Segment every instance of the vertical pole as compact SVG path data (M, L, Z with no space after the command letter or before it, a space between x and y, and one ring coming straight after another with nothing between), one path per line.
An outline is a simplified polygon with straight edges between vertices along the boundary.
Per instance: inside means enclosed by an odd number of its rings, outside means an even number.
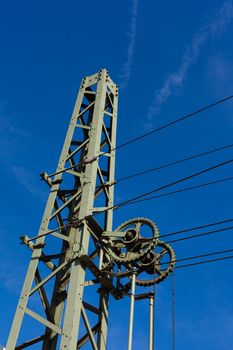
M172 349L175 350L175 302L174 297L175 299L174 283L174 269L172 272Z
M111 105L112 103L112 115L110 124L111 126L111 132L109 136L110 140L110 155L108 163L108 171L109 175L108 179L110 183L114 183L115 177L115 165L116 149L115 151L116 143L117 110L118 100L118 87L114 85L114 84L108 74L107 77L107 86L112 92ZM101 324L99 333L98 334L98 350L106 350L107 346L108 317L108 304L109 300L108 292L102 288L100 295L100 308L102 311L100 315L99 320ZM106 216L105 218L106 222L105 229L108 231L112 231L113 219L113 209L106 211ZM114 185L111 185L108 190L109 195L106 202L106 207L112 207L114 203ZM103 250L101 248L99 258L99 269L101 269L103 260L104 254ZM113 85L115 87L113 90Z
M132 280L131 285L132 285L131 289L130 306L130 311L129 324L128 341L128 350L132 350L132 341L133 327L134 311L135 293L135 285L136 275L136 271L137 270L133 269L132 276Z
M154 348L154 294L152 291L149 296L149 350L153 350Z
M60 350L71 350L76 349L77 339L79 329L81 313L85 275L85 268L78 259L72 261L70 274L69 287L67 297L67 305L64 314L64 318L63 329L61 339ZM93 119L90 130L91 135L88 148L87 157L90 158L98 156L100 148L104 114L106 94L106 70L102 70L99 81L98 81ZM96 185L97 171L97 160L89 164L86 165L85 178L83 185L80 211L79 212L79 220L83 220L92 213L93 209L94 197L93 189ZM81 248L84 254L88 254L90 234L88 230L87 225L83 224L78 230L76 229L71 230L72 239L74 243L72 249L75 257L77 258Z

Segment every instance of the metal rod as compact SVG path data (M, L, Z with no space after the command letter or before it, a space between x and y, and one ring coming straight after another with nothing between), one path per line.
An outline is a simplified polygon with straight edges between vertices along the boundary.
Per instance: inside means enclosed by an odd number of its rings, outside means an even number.
M154 350L154 294L152 291L149 296L149 350Z
M98 266L100 270L102 268L103 260L103 249L101 248L99 252L99 266Z
M136 271L137 270L133 269L131 287L130 307L130 313L129 324L128 341L128 350L132 350L132 341L133 325L134 311L135 293L135 285L136 275Z
M172 349L175 350L175 292L174 287L175 289L174 284L174 269L172 272Z

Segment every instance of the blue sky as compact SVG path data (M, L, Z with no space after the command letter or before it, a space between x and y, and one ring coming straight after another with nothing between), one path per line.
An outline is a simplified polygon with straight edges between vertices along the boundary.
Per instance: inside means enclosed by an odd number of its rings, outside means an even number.
M0 234L1 239L0 272L0 343L5 344L30 255L26 248L20 246L18 237L24 234L34 236L37 232L48 193L46 186L38 179L41 171L54 172L82 76L90 75L104 67L108 69L113 80L120 86L118 124L118 144L223 97L233 93L233 2L216 0L196 1L189 2L182 0L157 2L149 0L85 2L69 1L25 1L9 1L2 4L0 16L1 53L0 58L0 168L2 183ZM229 260L213 264L179 270L175 273L176 297L176 342L178 350L208 348L214 350L230 348L232 343L233 320L232 287L231 277L233 261ZM233 100L223 105L122 149L117 152L116 177L120 177L213 148L232 143L233 121ZM146 216L158 223L161 234L184 228L232 217L232 182L164 198L123 208L115 212L114 227L131 217ZM116 203L214 164L232 158L232 149L217 154L158 172L116 186ZM162 350L168 349L171 345L171 282L170 278L158 287L156 317L156 347ZM178 258L210 251L233 248L232 231L173 245ZM127 335L128 302L124 300L116 304L112 300L109 337L111 341L110 350L126 347L126 342L119 334ZM142 319L147 317L147 303L136 305L134 350L142 349L147 346L147 330ZM187 186L232 175L233 166L229 165L190 181Z

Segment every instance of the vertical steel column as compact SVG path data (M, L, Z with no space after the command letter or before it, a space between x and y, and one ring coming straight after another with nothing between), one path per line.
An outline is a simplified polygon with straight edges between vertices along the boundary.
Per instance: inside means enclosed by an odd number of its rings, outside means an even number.
M115 95L115 100L112 105L113 100L109 102L112 104L111 131L110 140L110 146L111 150L108 165L109 181L111 185L109 188L109 195L106 199L106 206L111 208L114 203L114 188L113 184L115 179L115 160L116 154L115 150L116 144L117 117L118 101L118 88ZM100 316L100 324L101 322L100 330L98 334L98 344L99 350L106 350L107 339L108 319L108 300L109 298L107 290L103 288L100 291L100 308L102 312ZM106 231L112 231L113 221L113 209L106 211ZM114 84L110 77L108 77L107 87L113 88ZM101 248L100 253L100 258L99 262L100 264L99 269L102 266L103 252Z
M79 260L74 260L71 265L71 269L69 287L67 298L67 305L64 317L63 332L62 332L60 349L63 350L72 349L76 349L77 338L78 334L81 312L85 274L85 269ZM91 159L98 156L100 147L102 126L103 122L103 113L105 106L105 101L107 90L105 82L106 78L106 72L102 72L102 78L99 82L97 87L95 107L92 124L90 130L91 136L88 149L87 158ZM91 215L93 211L94 197L93 189L96 185L97 169L98 164L96 161L87 165L84 179L79 219L82 220ZM78 230L75 229L71 230L72 239L74 243L73 248L73 258L77 257L81 250L83 255L88 254L88 246L90 237L90 233L84 223Z
M154 294L152 291L149 296L149 350L154 350Z
M131 290L130 305L130 312L129 323L128 340L128 350L132 350L132 344L133 326L134 312L135 294L135 287L136 275L136 271L137 270L133 269L132 274Z

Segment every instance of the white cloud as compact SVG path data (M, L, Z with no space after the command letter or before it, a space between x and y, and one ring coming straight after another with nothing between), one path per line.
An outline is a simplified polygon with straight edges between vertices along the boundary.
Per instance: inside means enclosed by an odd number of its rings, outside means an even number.
M15 156L19 152L22 147L21 146L22 141L26 139L30 138L30 135L19 128L19 127L15 126L15 124L12 119L4 114L1 107L1 101L0 104L0 150L1 148L0 157L0 161L4 162L6 164L9 159L9 157Z
M39 178L35 177L34 173L32 172L28 169L22 166L13 166L12 165L11 170L17 181L31 194L41 198L41 199L45 199L45 192L40 188L39 183Z
M188 69L198 60L200 53L204 45L208 39L213 38L220 36L230 23L233 18L233 5L232 0L227 0L219 10L200 28L194 36L190 45L186 47L184 54L183 54L180 66L177 70L167 76L163 83L162 87L154 92L154 97L153 102L150 107L146 120L145 127L148 130L153 127L153 117L157 115L161 107L175 91L175 89L182 86L187 76Z
M23 276L23 272L17 266L17 262L13 263L15 264L9 265L10 264L6 265L4 262L4 270L0 271L0 275L1 283L5 288L11 292L18 293L18 291L22 284L22 281L20 281L19 276Z
M232 80L228 78L232 76L233 76L233 61L226 56L226 55L222 53L218 53L214 55L213 55L208 59L206 73L207 71L207 81L209 81L211 89L212 89L217 96L223 91L232 91L233 85Z
M2 227L2 225L0 222L0 236L2 252L0 258L0 266L2 267L0 270L0 285L7 289L9 291L14 293L18 291L21 286L21 282L19 277L23 275L23 268L22 264L18 264L15 259L14 253L11 249L14 244L15 237L13 238L9 231Z
M39 175L37 180L36 176L29 170L22 166L18 166L12 165L15 161L19 154L23 152L28 142L32 140L32 136L28 133L17 126L16 120L5 114L4 109L5 103L0 101L0 150L1 148L0 157L0 161L5 167L9 171L13 174L15 178L21 185L25 187L28 192L42 199L46 198L45 197L45 192L40 190L39 186L40 188Z
M123 65L119 77L120 81L120 85L121 89L126 87L128 83L130 78L133 60L133 59L136 37L137 20L138 6L139 0L132 0L132 11L129 30L128 37L129 35L129 43L127 53L127 59Z

